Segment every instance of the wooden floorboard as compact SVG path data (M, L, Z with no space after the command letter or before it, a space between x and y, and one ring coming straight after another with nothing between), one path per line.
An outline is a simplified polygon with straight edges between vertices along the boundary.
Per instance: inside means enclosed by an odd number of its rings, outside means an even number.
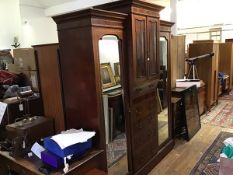
M189 175L190 172L205 151L211 144L220 132L223 131L232 132L233 134L233 129L223 128L217 126L213 126L206 124L202 124L201 128L195 136L188 142L182 139L176 139L176 143L174 148L148 175Z

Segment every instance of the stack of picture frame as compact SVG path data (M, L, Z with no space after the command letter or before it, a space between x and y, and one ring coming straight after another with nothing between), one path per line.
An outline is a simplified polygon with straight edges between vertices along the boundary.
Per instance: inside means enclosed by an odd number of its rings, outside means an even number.
M101 70L101 77L102 85L103 89L109 88L120 84L120 65L118 61L117 63L113 63L114 67L114 70L115 74L114 75L113 70L110 63L101 63L100 72Z

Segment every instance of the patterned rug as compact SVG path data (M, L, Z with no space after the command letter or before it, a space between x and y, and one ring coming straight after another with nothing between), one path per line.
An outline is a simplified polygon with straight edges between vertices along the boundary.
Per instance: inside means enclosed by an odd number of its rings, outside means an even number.
M107 145L107 161L108 167L110 167L114 164L125 155L126 155L127 148L126 145L126 136L125 134L122 134L118 135L116 138L115 137L113 141L108 144Z
M233 90L232 90L230 91L229 91L225 93L224 93L218 98L221 100L232 100L233 102Z
M219 175L219 164L217 161L219 158L220 152L221 150L224 146L223 142L226 138L231 137L233 137L233 133L223 132L221 132L210 146L207 150L202 156L195 166L192 170L190 174L191 175Z
M211 108L211 112L206 115L207 114L203 114L201 117L202 120L200 121L203 123L211 124L212 125L219 126L227 128L233 128L233 101L227 100L219 100L218 103L218 105L212 109Z

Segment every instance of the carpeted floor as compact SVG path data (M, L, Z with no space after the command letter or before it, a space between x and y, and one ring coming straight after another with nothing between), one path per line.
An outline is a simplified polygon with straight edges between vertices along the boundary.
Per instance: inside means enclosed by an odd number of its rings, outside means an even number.
M125 134L121 134L119 135L115 138L114 139L113 141L108 144L107 145L107 161L108 167L110 167L114 164L125 155L126 155L127 150L126 143L126 136Z
M233 100L219 100L218 103L218 105L212 109L211 108L211 112L206 115L207 114L202 115L201 118L202 119L201 122L204 123L210 124L212 125L219 126L227 128L233 128Z
M224 147L223 141L227 138L229 137L233 137L233 133L225 132L221 132L210 146L205 152L192 170L190 174L191 175L218 175L219 173L219 164L217 161L219 158L221 149Z

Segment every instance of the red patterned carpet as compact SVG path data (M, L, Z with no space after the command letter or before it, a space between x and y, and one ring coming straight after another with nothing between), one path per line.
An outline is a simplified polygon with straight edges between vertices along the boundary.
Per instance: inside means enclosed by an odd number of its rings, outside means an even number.
M127 149L126 144L126 136L125 134L121 134L119 135L111 142L107 145L107 161L108 167L110 167L114 164L125 155L126 155L127 150L125 149Z
M233 128L233 100L219 100L218 105L212 109L211 108L211 112L206 115L207 114L205 114L201 116L202 120L201 119L202 123L206 123L209 124L223 127L228 128Z

